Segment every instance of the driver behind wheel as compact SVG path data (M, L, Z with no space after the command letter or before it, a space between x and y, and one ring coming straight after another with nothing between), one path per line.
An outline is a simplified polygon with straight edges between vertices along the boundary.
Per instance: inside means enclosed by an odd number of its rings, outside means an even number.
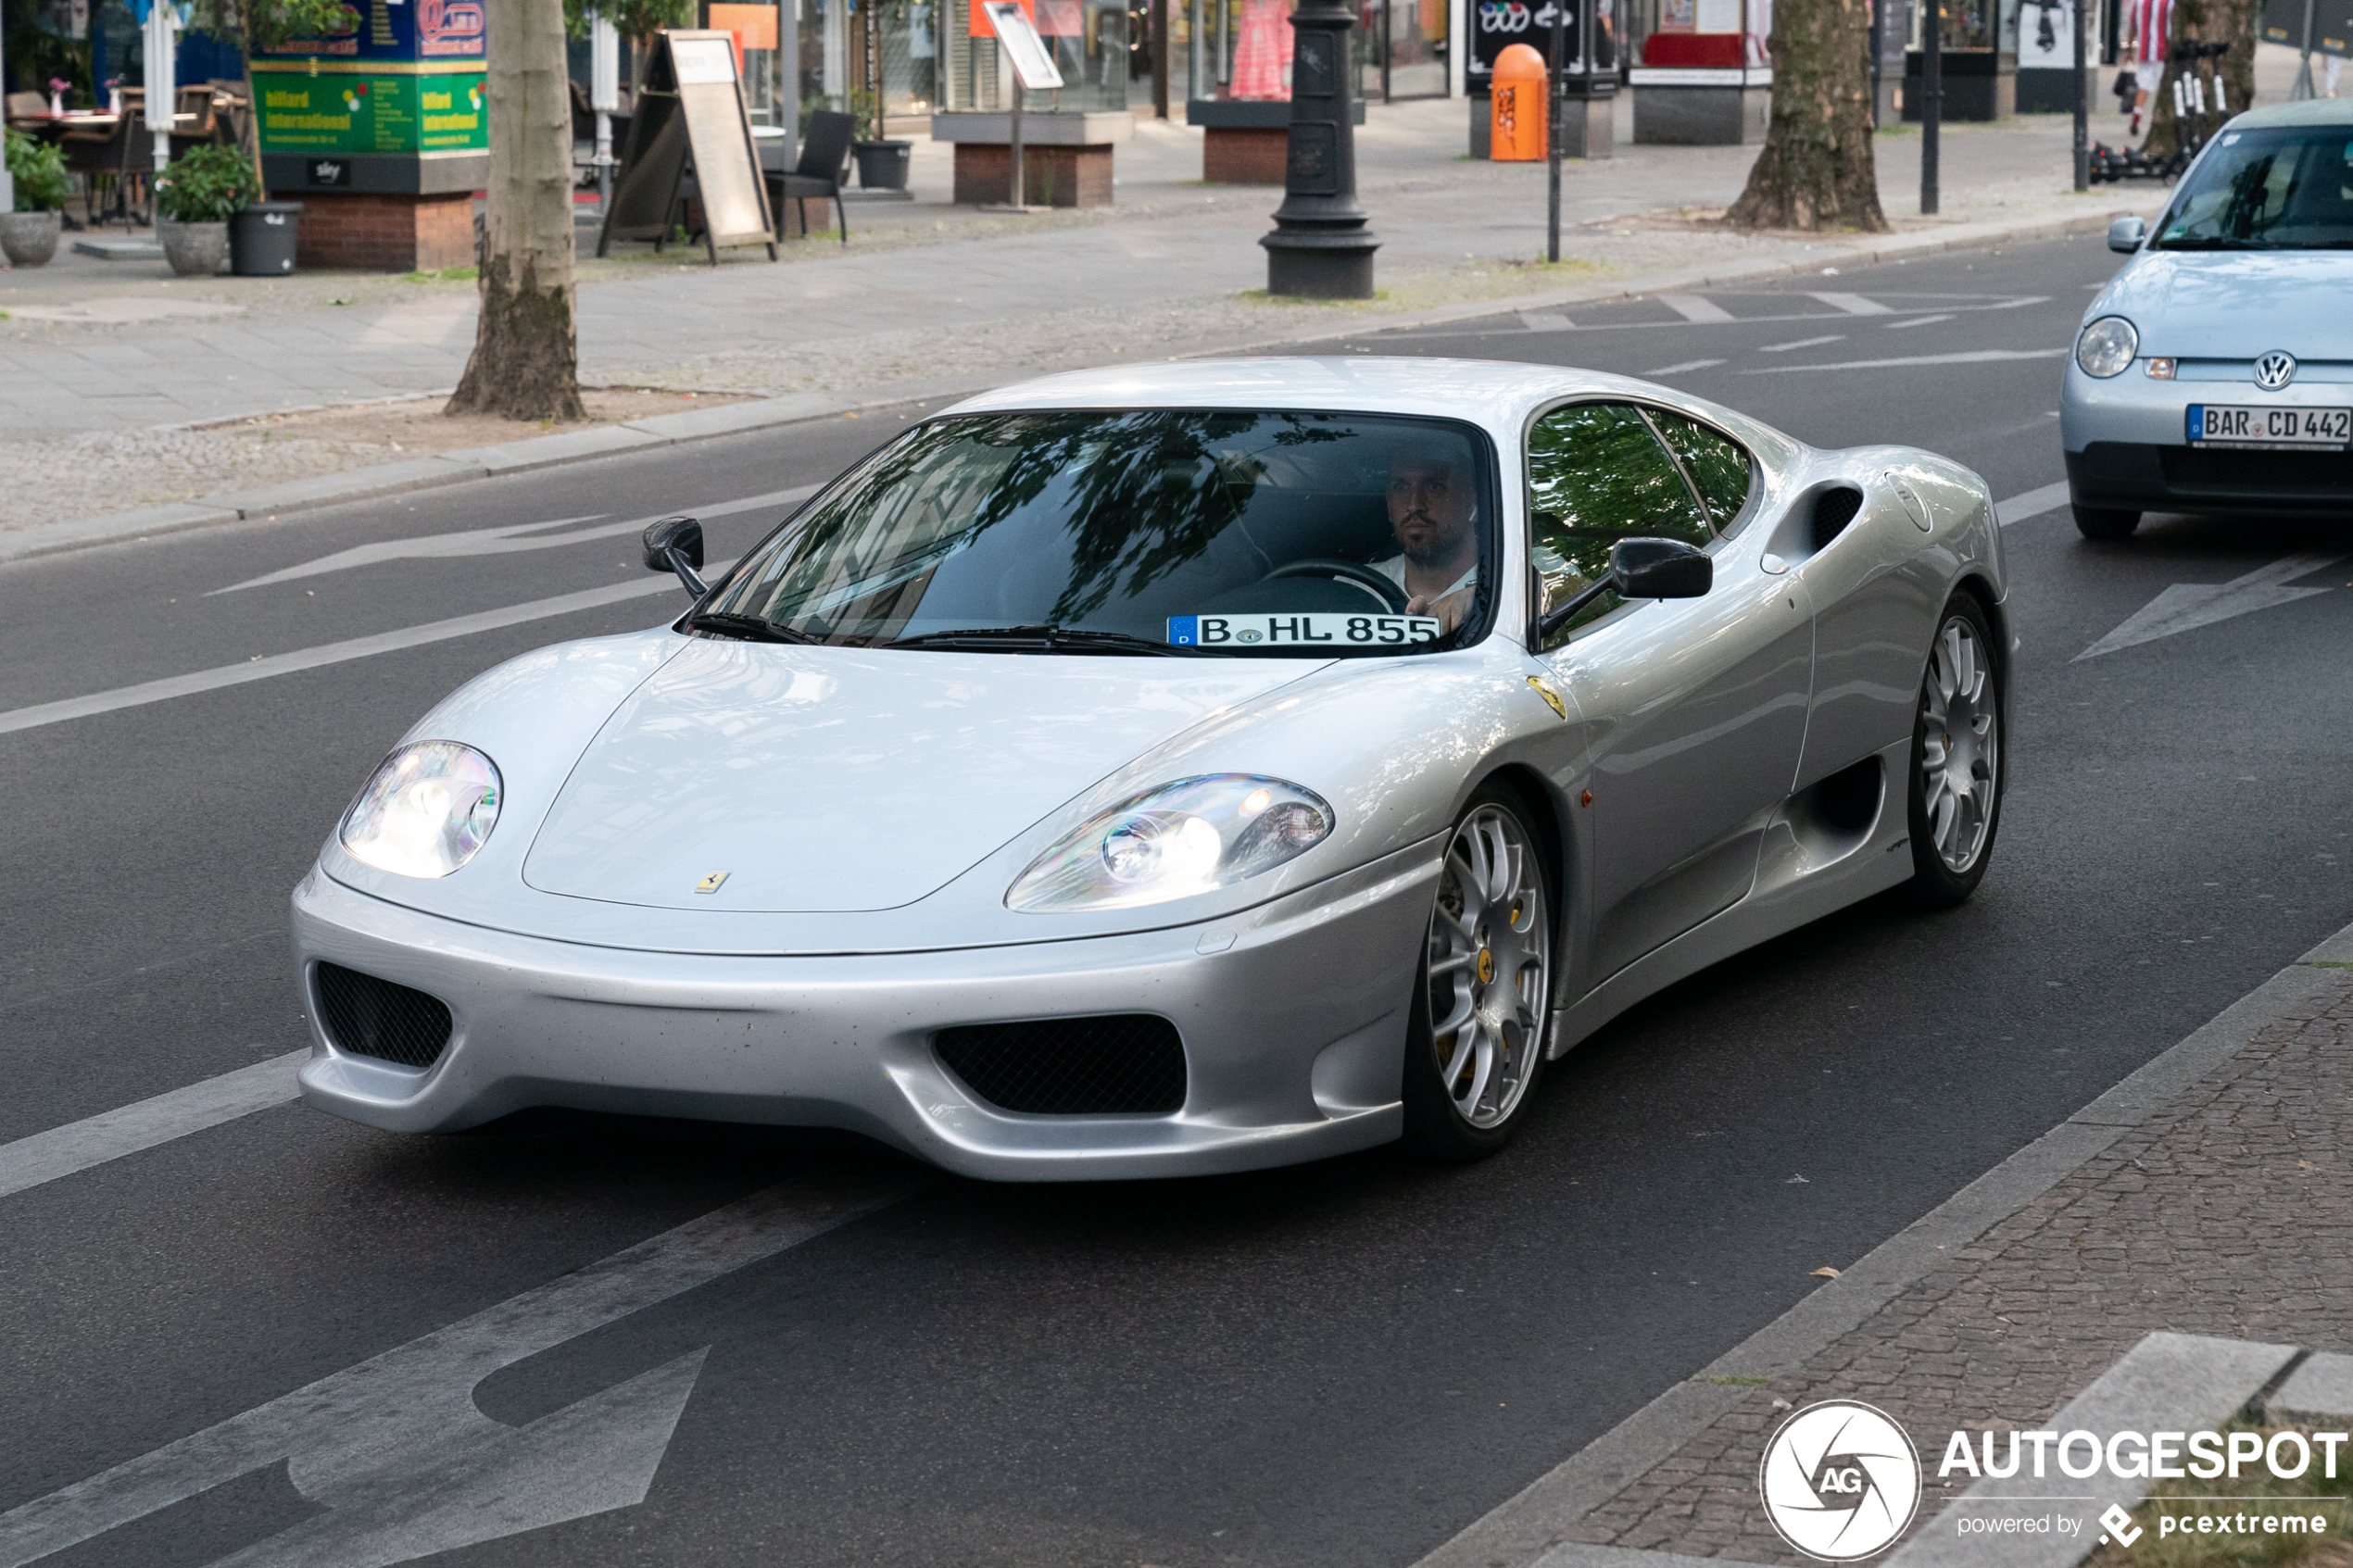
M1435 443L1401 445L1391 453L1386 497L1390 523L1401 554L1370 564L1400 585L1407 595L1406 614L1436 616L1441 622L1441 634L1453 633L1475 601L1478 577L1475 479L1460 451Z

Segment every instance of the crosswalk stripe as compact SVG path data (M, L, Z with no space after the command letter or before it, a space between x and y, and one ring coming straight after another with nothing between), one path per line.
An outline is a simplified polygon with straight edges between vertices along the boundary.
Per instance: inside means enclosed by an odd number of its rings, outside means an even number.
M1658 296L1660 301L1688 321L1697 323L1715 323L1730 321L1736 319L1711 301L1696 295L1670 295Z

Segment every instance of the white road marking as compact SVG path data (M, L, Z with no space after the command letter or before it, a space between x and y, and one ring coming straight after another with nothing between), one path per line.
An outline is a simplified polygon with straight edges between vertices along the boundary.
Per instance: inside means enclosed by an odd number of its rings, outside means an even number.
M518 1428L489 1420L473 1405L473 1388L493 1373L770 1257L901 1199L922 1185L920 1178L852 1174L799 1178L759 1193L177 1441L0 1514L0 1568L18 1568L283 1460L295 1488L325 1511L220 1561L245 1568L333 1563L336 1568L376 1568L641 1502L690 1395L707 1346Z
M2031 350L1975 350L1935 355L1903 357L1853 361L1766 367L1745 370L1742 374L1759 374L1979 363L2051 358L2064 356L2069 350L2063 346Z
M1564 315L1556 313L1534 312L1522 312L1519 319L1529 332L1573 330L1573 322Z
M0 1198L296 1098L296 1072L309 1054L307 1047L0 1146Z
M1664 376L1712 368L1728 362L1722 358L1705 358L1691 360L1642 372L1647 376Z
M668 574L649 574L644 579L538 600L207 670L11 710L0 711L0 734L149 704L544 619L571 614L639 597L679 591L676 580ZM812 495L818 486L802 487L686 510L705 518L784 504ZM654 517L605 527L607 533L642 528ZM714 577L733 562L708 562L705 574Z
M1995 513L1998 526L2006 528L2013 524L2048 512L2070 504L2070 486L2063 481L2042 486L1996 503Z
M591 515L463 533L383 541L359 546L207 593L210 596L395 559L458 557L545 548L627 531L632 523L616 523L572 533L540 534L533 531L598 521L608 514Z
M1810 294L1811 298L1851 315L1867 316L1893 314L1894 308L1861 295L1850 293L1815 292Z
M1927 316L1906 320L1886 323L1887 330L1900 330L1948 321L1954 319L1953 312Z
M1714 323L1734 320L1734 317L1712 302L1695 295L1669 295L1658 296L1660 302L1689 321L1696 323Z
M1844 340L1844 334L1828 334L1777 345L1761 346L1760 352L1779 353L1812 347Z
M2335 564L2348 558L2324 551L2295 554L2221 584L2176 584L2166 588L2145 607L2075 658L2079 661L2259 610L2333 591L2331 586L2290 588L2283 584Z
M464 558L543 549L640 532L658 517L621 521L555 535L534 531L595 521L605 513L587 516L434 535L385 540L360 546L208 593L209 596L398 559ZM818 486L805 485L703 508L692 515L713 516L797 502L814 493ZM683 515L676 509L657 516Z

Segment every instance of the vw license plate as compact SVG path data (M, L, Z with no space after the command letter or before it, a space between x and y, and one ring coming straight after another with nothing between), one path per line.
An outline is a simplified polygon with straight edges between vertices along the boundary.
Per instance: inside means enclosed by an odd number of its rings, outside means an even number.
M2353 408L2191 405L2186 411L2186 437L2192 445L2273 448L2342 448L2353 442Z

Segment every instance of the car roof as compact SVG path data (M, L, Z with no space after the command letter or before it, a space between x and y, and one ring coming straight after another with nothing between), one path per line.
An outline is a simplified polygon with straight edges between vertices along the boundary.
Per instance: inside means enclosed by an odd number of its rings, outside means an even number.
M2287 126L2324 125L2342 125L2353 131L2353 99L2316 99L2263 106L2239 115L2227 123L2230 130L2251 130Z
M1655 397L1665 390L1632 379L1576 369L1510 362L1415 357L1326 356L1322 357L1228 358L1109 367L1047 376L979 394L946 412L962 413L1033 408L1173 407L1258 408L1405 413L1472 419L1497 430L1516 430L1532 408L1560 397L1586 392Z

